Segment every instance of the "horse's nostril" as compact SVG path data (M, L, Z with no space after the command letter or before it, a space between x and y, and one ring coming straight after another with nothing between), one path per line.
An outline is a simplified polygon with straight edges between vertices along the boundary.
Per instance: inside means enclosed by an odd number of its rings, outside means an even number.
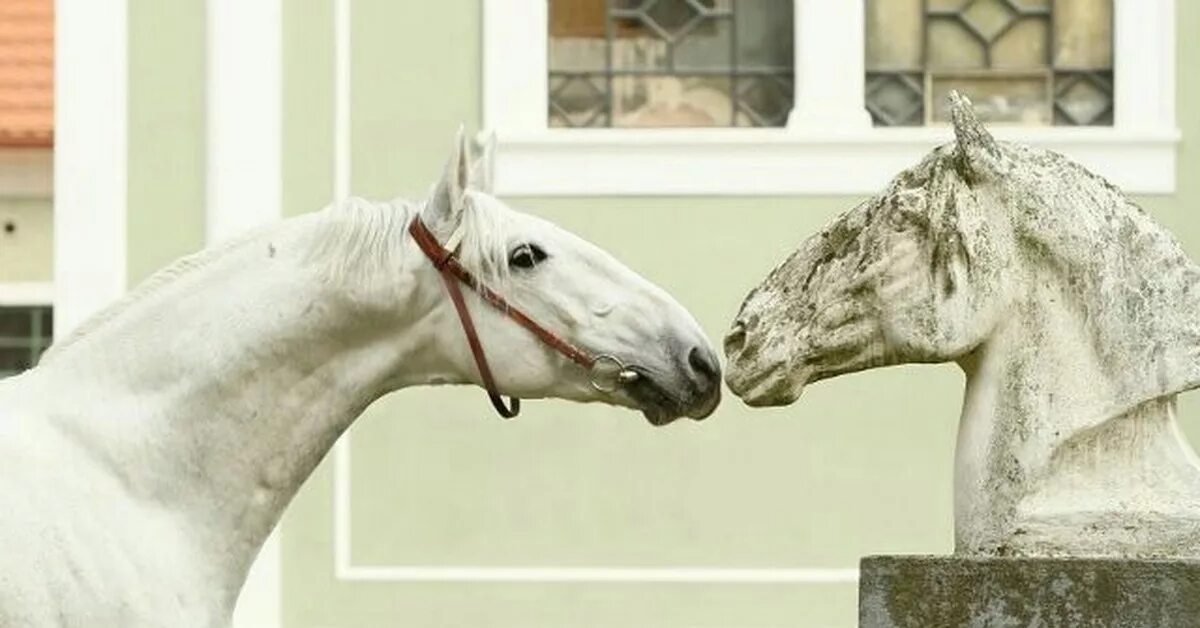
M700 347L693 347L688 354L688 363L696 375L698 375L706 379L714 380L719 378L719 365L711 352Z
M740 320L734 322L724 341L725 352L727 356L741 350L745 344L746 336L746 327Z

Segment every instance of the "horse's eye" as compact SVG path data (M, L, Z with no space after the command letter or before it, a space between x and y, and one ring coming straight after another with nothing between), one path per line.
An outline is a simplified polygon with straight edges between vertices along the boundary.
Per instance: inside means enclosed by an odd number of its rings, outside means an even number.
M523 269L530 269L547 258L546 254L541 248L534 244L522 244L514 248L510 254L509 263L512 267Z

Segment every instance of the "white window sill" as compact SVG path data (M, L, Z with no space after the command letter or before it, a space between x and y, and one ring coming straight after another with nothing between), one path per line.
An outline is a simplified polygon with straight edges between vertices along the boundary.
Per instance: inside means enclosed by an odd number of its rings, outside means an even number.
M936 146L953 140L949 127L932 127L818 131L787 129L558 129L523 133L496 132L495 192L512 196L623 196L875 194L893 177L914 164ZM1176 189L1176 149L1181 136L1177 129L1127 131L1110 128L1038 128L994 126L992 130L999 139L1020 142L1061 152L1133 194L1170 194Z
M0 306L47 306L53 303L54 291L52 282L0 282Z

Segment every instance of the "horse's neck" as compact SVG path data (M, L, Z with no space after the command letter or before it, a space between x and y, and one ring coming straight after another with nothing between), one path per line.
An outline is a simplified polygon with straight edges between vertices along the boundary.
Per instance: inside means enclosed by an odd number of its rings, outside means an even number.
M1167 502L1176 497L1147 493L1156 490L1182 495L1200 488L1193 456L1180 436L1175 417L1175 395L1147 401L1131 408L1116 406L1109 401L1118 397L1110 377L1103 372L1084 323L1049 295L1038 295L1031 299L980 348L961 361L967 380L956 451L955 478L956 532L960 551L991 552L1020 530L1023 518L1043 517L1066 504L1069 509L1100 513L1123 501Z
M223 563L214 567L236 590L255 553L295 492L342 432L374 400L390 390L436 378L457 379L439 359L424 311L435 297L430 286L420 286L411 249L389 274L397 303L410 305L409 311L374 315L327 278L322 263L311 258L312 230L321 228L320 218L305 218L241 245L162 288L78 341L33 375L44 382L53 382L87 404L56 404L49 413L59 428L119 477L133 499L150 500L178 514L207 554Z

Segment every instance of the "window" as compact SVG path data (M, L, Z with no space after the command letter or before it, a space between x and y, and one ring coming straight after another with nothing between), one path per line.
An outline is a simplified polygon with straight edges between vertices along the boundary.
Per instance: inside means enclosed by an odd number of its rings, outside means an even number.
M936 146L952 139L945 123L944 97L951 88L967 92L998 138L1062 152L1133 194L1173 193L1176 185L1176 0L654 0L483 0L483 131L496 139L492 179L498 194L535 196L871 194ZM743 48L757 40L753 54Z
M970 96L981 118L992 123L1076 126L1113 125L1113 0L866 0L866 105L876 126L905 126L947 121L946 101L949 91L958 90Z
M792 0L549 0L548 123L550 127L642 127L783 126L793 103Z
M36 365L44 350L51 344L53 335L52 308L48 306L0 306L0 377L11 376Z

